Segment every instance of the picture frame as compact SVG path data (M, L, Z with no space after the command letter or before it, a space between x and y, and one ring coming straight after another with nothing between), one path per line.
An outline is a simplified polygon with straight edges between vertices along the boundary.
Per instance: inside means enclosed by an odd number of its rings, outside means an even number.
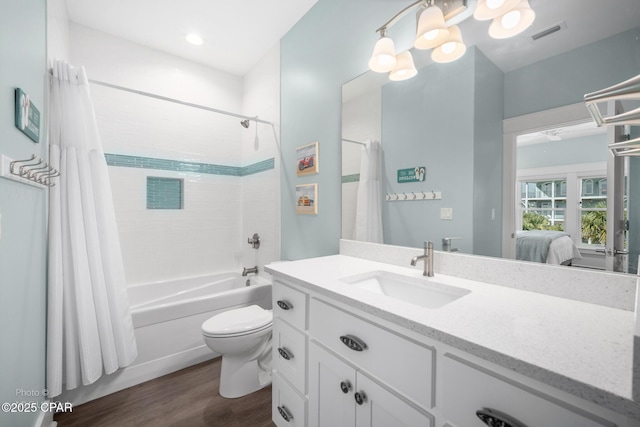
M306 184L296 185L296 192L295 205L296 213L301 214L318 214L318 183L313 183L311 184Z
M319 172L318 140L313 143L298 147L296 150L296 172L297 176L303 176L320 173Z

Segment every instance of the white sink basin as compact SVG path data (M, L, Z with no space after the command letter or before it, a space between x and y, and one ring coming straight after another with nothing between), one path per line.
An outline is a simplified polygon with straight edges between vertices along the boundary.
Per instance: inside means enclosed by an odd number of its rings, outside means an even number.
M430 278L418 278L382 271L373 271L367 273L340 279L342 281L360 289L382 295L426 308L439 308L469 293L469 290L448 285L442 284L432 277Z

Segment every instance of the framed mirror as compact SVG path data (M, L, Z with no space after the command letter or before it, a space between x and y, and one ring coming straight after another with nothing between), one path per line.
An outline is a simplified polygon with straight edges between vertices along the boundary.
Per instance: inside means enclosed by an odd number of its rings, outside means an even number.
M562 228L581 253L569 263L591 268L604 268L604 242L594 238L598 229L583 220L607 209L602 202L610 188L607 184L610 135L603 129L584 124L587 120L550 119L541 125L529 124L508 136L516 138L511 150L505 150L507 121L525 120L532 114L577 104L584 115L589 116L581 101L584 94L617 83L638 73L640 52L636 39L640 34L640 5L632 1L623 1L617 13L597 4L576 16L574 7L585 8L572 1L532 5L538 17L529 31L501 45L480 36L474 40L478 23L471 20L460 23L468 48L463 58L451 64L419 63L420 51L413 52L419 75L407 81L390 82L384 74L368 72L343 85L342 182L343 238L354 239L359 170L363 142L378 141L382 143L381 194L380 206L384 243L421 248L424 240L433 240L437 249L442 249L443 238L451 238L447 249L482 255L516 257L506 247L512 230L523 229L523 214L531 218L535 212L546 219L548 229ZM637 157L625 161L624 189L625 245L629 272L637 271L640 226L634 228L638 188L631 185L640 173ZM398 182L399 171L422 165L426 170L424 181ZM534 41L531 36L557 19L565 19L557 32ZM426 192L438 192L441 199L413 200ZM637 126L618 132L633 137L640 136ZM408 195L408 201L386 200L387 196ZM590 240L584 227L593 227ZM575 125L585 125L588 129L576 130Z

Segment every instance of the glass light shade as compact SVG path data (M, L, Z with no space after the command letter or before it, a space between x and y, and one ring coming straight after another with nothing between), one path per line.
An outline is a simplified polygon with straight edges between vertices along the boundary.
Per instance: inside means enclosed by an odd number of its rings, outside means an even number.
M394 43L389 37L381 37L376 43L370 60L368 64L370 69L375 72L383 73L391 71L396 65L396 59Z
M488 20L493 19L506 13L512 9L518 4L519 0L479 0L473 15L476 20Z
M397 62L395 68L391 72L388 79L395 81L399 81L406 80L413 77L417 75L417 71L415 67L411 53L408 50L397 55Z
M440 45L443 41L448 36L449 32L445 22L442 10L435 6L431 6L421 12L418 17L416 35L414 46L418 49L430 49Z
M496 39L503 39L512 37L524 31L532 24L535 19L535 13L530 6L528 0L520 0L516 7L504 14L495 18L492 22L489 29L489 35Z
M443 63L453 62L463 56L467 49L462 39L461 31L457 25L449 26L449 37L439 46L434 49L431 54L431 57L434 62Z

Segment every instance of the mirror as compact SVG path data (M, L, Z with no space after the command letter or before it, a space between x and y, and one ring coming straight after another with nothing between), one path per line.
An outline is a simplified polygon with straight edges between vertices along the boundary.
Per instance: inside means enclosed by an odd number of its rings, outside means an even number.
M468 49L462 58L451 64L417 63L418 75L408 81L390 82L385 74L367 72L343 85L342 138L342 238L353 239L362 142L377 141L382 142L381 207L384 243L421 248L424 240L432 240L437 250L442 248L443 238L457 238L447 242L449 249L486 256L503 256L503 176L503 119L579 102L584 93L602 88L637 74L639 67L637 42L640 5L625 0L620 6L629 14L624 17L597 6L580 19L573 19L570 7L581 8L575 1L531 5L539 16L529 31L513 40L489 41L478 33L478 22L466 21L460 24ZM562 214L570 220L565 230L580 249L585 266L600 268L604 259L602 242L582 236L582 216L601 209L601 200L606 191L608 141L605 128L576 129L559 117L558 123L519 136L530 143L515 149L511 164L518 178L516 199L525 205L511 221L522 227L522 214L538 213L550 219L547 229L558 228ZM637 271L640 230L640 218L633 219L634 205L640 196L632 184L625 195L631 226L627 236L629 272ZM564 18L573 23L560 25L560 31L534 42L530 36L552 21ZM633 183L640 171L640 158L626 160L626 183ZM622 50L628 62L615 67L605 65L602 60ZM403 173L416 168L425 168L425 180L404 180ZM597 17L604 32L596 34L588 22ZM525 191L522 199L522 185L541 196L536 201ZM422 51L412 51L415 61L429 54ZM582 79L597 87L575 83L578 72ZM638 126L628 132L634 138L640 135ZM544 138L545 142L531 143L534 138ZM593 163L588 171L584 169L586 163ZM559 195L564 187L565 200ZM578 96L570 92L582 90Z

